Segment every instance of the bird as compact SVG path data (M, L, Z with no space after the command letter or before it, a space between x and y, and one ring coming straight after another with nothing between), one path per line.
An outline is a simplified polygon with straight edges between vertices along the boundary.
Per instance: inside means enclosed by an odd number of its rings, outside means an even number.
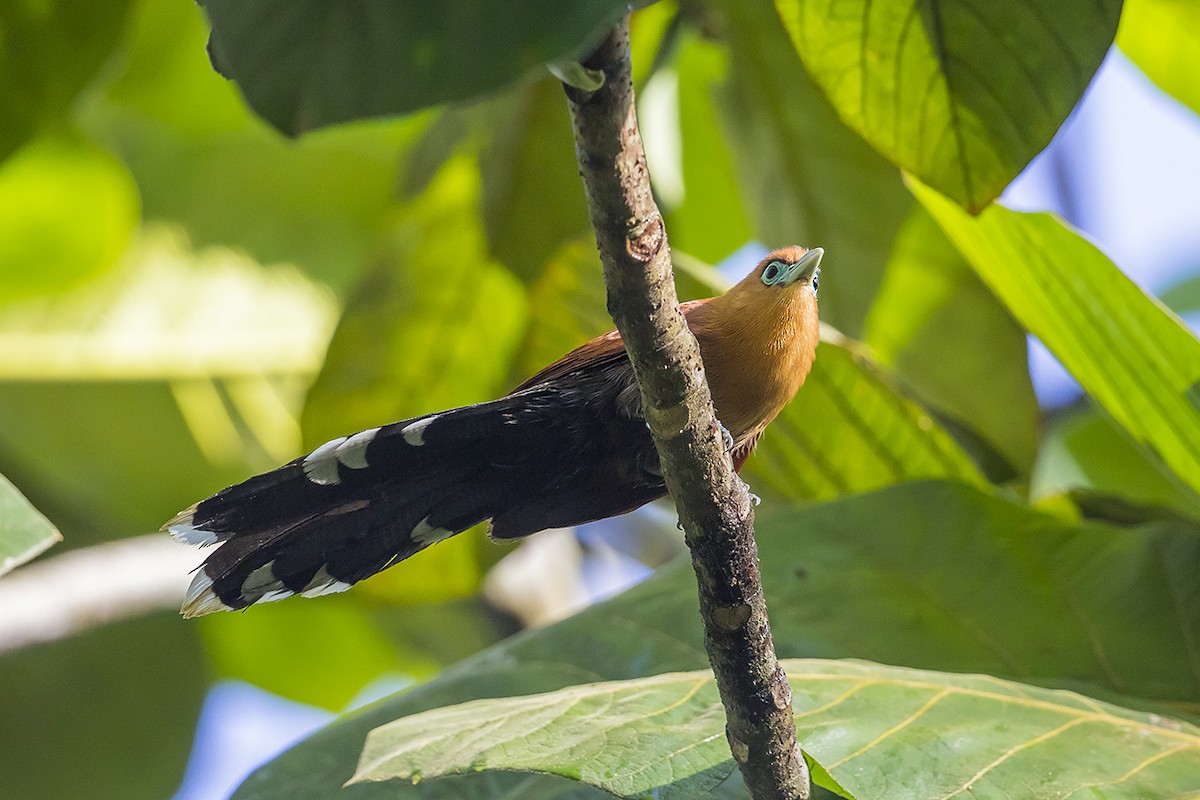
M334 439L280 467L227 488L177 514L162 527L181 543L216 547L196 570L180 611L186 617L239 609L297 594L310 597L338 592L430 546L488 520L490 538L501 542L626 513L667 494L657 452L643 414L640 391L620 333L614 329L577 347L496 400L411 418ZM740 470L766 427L798 392L814 361L819 337L817 290L823 249L792 246L771 252L725 294L679 306L699 346L715 411L736 470Z

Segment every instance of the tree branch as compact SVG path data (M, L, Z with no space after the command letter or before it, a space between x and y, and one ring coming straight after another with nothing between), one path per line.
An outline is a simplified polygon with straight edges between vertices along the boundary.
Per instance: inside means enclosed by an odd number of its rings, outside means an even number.
M762 592L753 527L753 508L746 485L736 476L716 421L698 347L679 309L664 223L652 196L645 156L637 125L629 59L628 17L624 18L582 66L605 73L605 85L593 92L564 85L575 130L576 150L608 289L608 308L624 340L641 389L646 418L658 450L666 486L675 500L698 580L700 610L705 626L705 645L727 715L727 741L755 800L808 798L809 777L796 740L789 685L775 655Z
M31 645L59 640L92 628L162 610L178 611L194 568L203 556L194 548L171 541L168 537L158 533L116 540L40 559L15 570L0 582L0 655Z

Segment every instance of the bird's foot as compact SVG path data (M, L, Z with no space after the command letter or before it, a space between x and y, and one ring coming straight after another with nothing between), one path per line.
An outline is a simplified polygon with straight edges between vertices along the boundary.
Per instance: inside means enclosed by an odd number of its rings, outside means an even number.
M733 435L724 424L717 420L725 448L727 452L732 453L735 447L735 441Z

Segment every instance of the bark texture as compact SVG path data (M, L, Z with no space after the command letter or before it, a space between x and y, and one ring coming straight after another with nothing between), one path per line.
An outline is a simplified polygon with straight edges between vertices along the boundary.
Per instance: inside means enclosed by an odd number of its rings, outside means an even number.
M646 417L659 453L665 482L677 506L697 577L706 648L726 712L728 745L755 800L808 798L809 776L796 739L789 685L775 655L762 589L753 529L753 505L746 486L735 473L715 416L697 344L679 311L664 223L652 196L644 151L638 130L630 71L627 16L582 65L605 74L605 85L593 92L565 85L575 133L576 151L607 284L608 308L624 340L641 389Z

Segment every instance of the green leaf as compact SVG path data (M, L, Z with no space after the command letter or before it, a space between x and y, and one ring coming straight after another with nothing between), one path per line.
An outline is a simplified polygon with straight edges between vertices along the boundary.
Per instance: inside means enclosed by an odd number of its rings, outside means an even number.
M0 576L37 556L62 538L56 528L24 498L18 490L0 474Z
M83 127L90 129L100 109L117 110L141 123L154 122L153 133L140 137L142 147L161 147L178 133L186 137L202 137L243 130L261 125L246 107L233 84L214 73L204 51L209 26L196 3L163 3L152 0L139 0L132 12L120 59L115 59L106 72L107 81L98 92L92 92L76 115ZM239 162L241 168L256 166L249 157ZM137 161L142 154L126 150L125 156Z
M956 796L1007 796L1019 782L1022 798L1061 798L1074 792L1101 791L1106 798L1174 797L1200 790L1200 728L1099 702L1070 692L1052 691L982 676L962 676L872 664L812 659L783 661L792 689L799 738L806 752L851 796L940 800ZM724 737L724 713L711 672L698 670L627 681L590 684L539 695L477 701L410 716L371 732L351 784L399 779L415 782L453 773L498 769L553 773L595 786L623 798L694 798L714 787L735 767Z
M763 497L793 500L824 499L919 478L947 477L981 485L987 483L967 455L922 407L899 392L888 374L874 363L861 345L827 328L823 330L815 364L800 392L768 428L741 474Z
M521 350L515 362L511 384L516 385L546 365L558 359L571 349L594 337L613 329L613 322L606 309L606 292L601 265L594 242L581 239L565 244L551 257L541 275L531 287L529 296L530 322Z
M322 126L366 117L398 114L441 103L469 98L501 87L541 64L575 53L592 44L628 5L621 0L549 0L501 5L473 0L444 4L434 13L420 2L374 2L365 6L312 0L202 0L214 30L211 45L219 71L237 81L250 106L280 130L292 136Z
M1119 48L1161 89L1200 114L1200 85L1193 78L1200 69L1200 6L1189 0L1125 0L1116 41Z
M907 0L775 0L798 54L846 123L893 162L975 213L984 208L1050 141L1084 91L1114 39L1122 0L1073 0L994 3L989 0L947 0L915 3Z
M0 658L0 717L0 770L5 798L57 798L118 797L129 800L161 800L178 790L190 753L207 684L203 653L194 634L174 613L164 613L96 628L59 641L23 649Z
M1200 413L1191 395L1200 379L1200 343L1177 318L1145 294L1093 245L1052 215L1022 213L995 206L973 219L935 192L914 182L911 188L983 280L1029 332L1038 337L1081 384L1134 439L1152 451L1193 490L1200 490Z
M0 121L0 162L40 130L49 129L62 122L77 94L92 80L121 40L130 3L126 0L98 3L87 0L44 0L39 2L6 2L0 10Z
M898 237L877 299L868 318L865 340L875 355L923 399L961 425L978 433L1009 462L1004 472L1028 475L1038 446L1039 411L1029 374L1026 333L979 279L926 212L917 207Z
M1060 415L1047 428L1030 481L1030 498L1039 499L1066 492L1076 493L1080 491L1120 498L1126 502L1163 510L1170 509L1195 518L1197 513L1194 495L1170 476L1162 464L1136 445L1110 418L1094 408L1088 407L1077 412Z
M729 58L726 49L705 39L689 28L684 28L680 36L675 64L656 73L655 81L668 83L678 97L678 129L684 198L679 205L665 210L670 241L673 251L682 251L711 263L721 260L753 238L746 208L739 194L738 176L730 149L720 125L719 87L727 79Z
M1105 696L1119 691L1116 702L1194 716L1200 709L1200 661L1191 643L1200 639L1200 578L1192 567L1200 558L1200 532L1194 524L1158 522L1133 528L1069 521L952 482L912 483L803 509L763 505L757 521L760 557L776 646L781 657L855 657L948 671L982 672ZM235 796L240 800L305 800L326 797L352 774L369 731L398 718L466 700L555 690L572 685L706 667L694 576L687 560L666 568L636 588L558 624L508 640L446 670L433 681L337 721L253 774ZM393 786L356 787L363 798L425 796L444 782L422 782L417 789ZM448 785L465 794L475 780L463 777Z
M310 393L303 417L306 442L314 446L335 436L424 413L491 399L502 390L526 324L527 306L524 288L504 267L489 257L477 208L480 176L469 159L459 156L449 162L426 191L400 214L392 252L366 276L351 298L327 351L325 365Z
M545 262L562 244L591 230L573 145L574 141L561 83L546 78L514 92L502 100L486 106L490 140L480 159L482 178L482 213L492 252L497 259L526 281L534 280L545 267Z
M9 299L68 287L100 274L116 262L138 222L139 208L138 190L122 163L93 145L61 138L42 138L30 142L0 166L0 219L5 220L0 230L0 299Z
M761 3L723 2L729 25L728 33L732 73L719 99L736 158L744 196L754 219L757 238L774 246L793 243L826 248L827 255L821 283L821 318L849 335L858 334L874 297L892 242L912 203L903 190L897 170L845 127L805 72L770 6Z

